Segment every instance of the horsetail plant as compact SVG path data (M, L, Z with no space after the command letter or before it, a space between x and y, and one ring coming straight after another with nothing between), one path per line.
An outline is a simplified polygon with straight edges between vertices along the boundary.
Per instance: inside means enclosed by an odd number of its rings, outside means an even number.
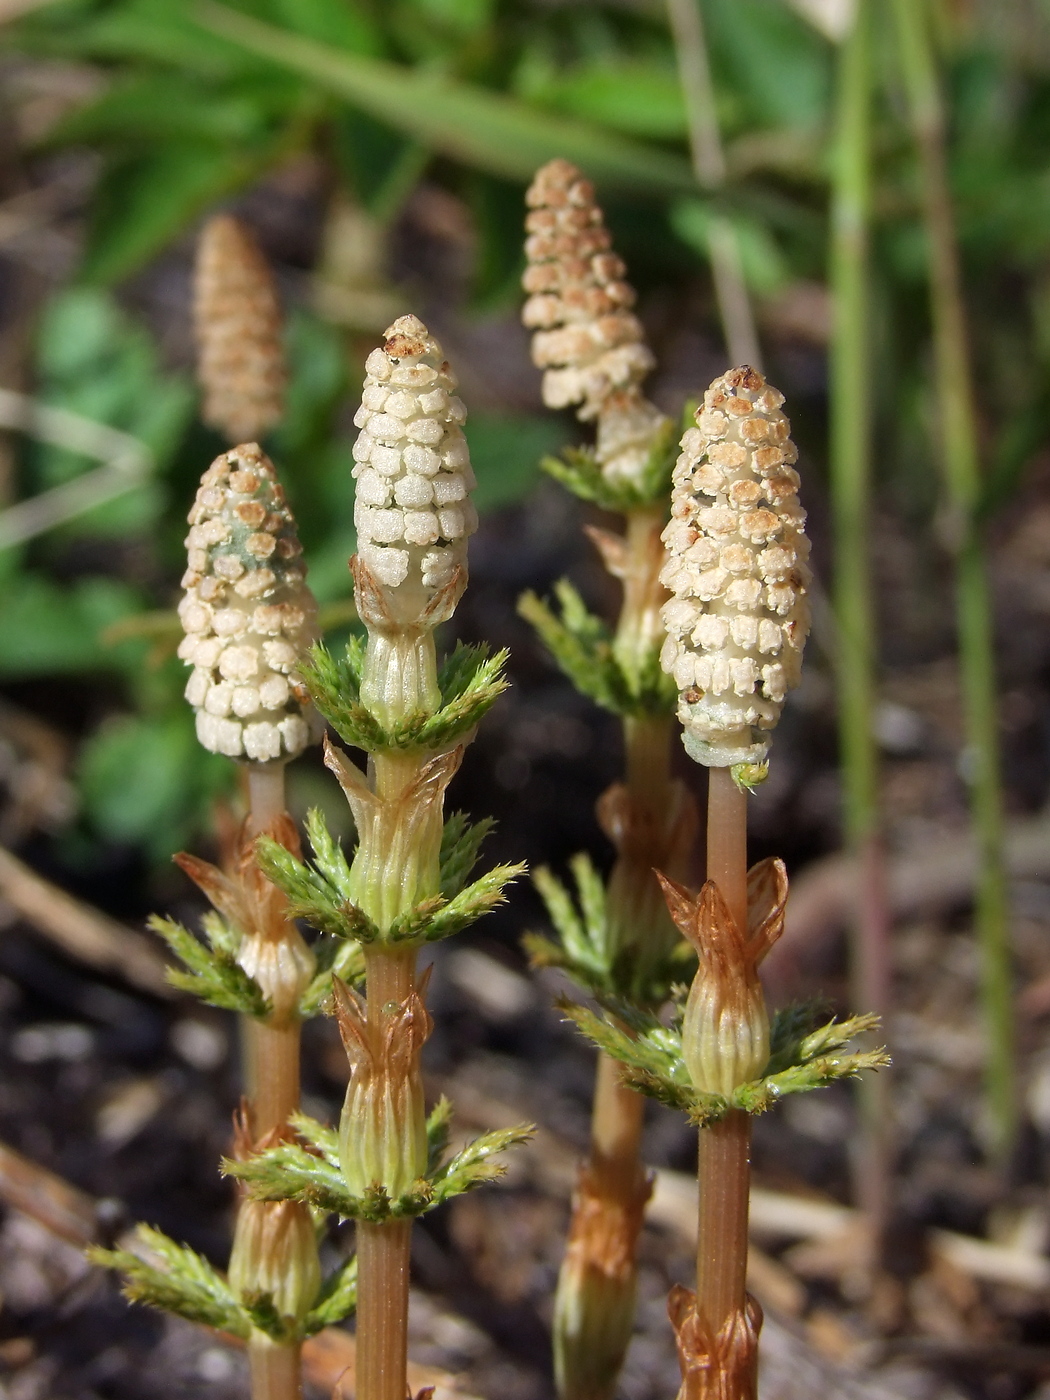
M660 662L676 683L686 752L709 769L707 880L699 895L661 874L670 915L698 954L699 966L683 1003L680 988L671 1024L623 998L605 995L601 1014L568 1004L565 1011L594 1042L624 1065L624 1082L685 1112L699 1129L699 1214L696 1291L676 1285L668 1299L683 1377L679 1400L754 1400L761 1308L746 1292L747 1230L750 1165L750 1115L764 1111L785 1093L807 1090L886 1063L884 1052L846 1053L845 1045L876 1022L864 1016L817 1026L813 1009L791 1008L770 1022L756 968L782 931L788 879L782 862L773 858L746 870L746 804L749 787L764 776L770 739L789 689L797 684L808 623L805 517L797 498L799 482L782 396L746 365L714 381L683 440L676 465L663 580L673 595L662 610L668 634Z
M299 851L297 830L284 808L284 765L303 751L311 737L309 698L295 674L314 635L315 604L306 584L296 526L271 463L254 443L224 452L205 473L189 518L188 563L179 613L186 634L178 653L193 668L186 690L202 745L245 764L250 807L228 869L222 870L188 853L175 858L215 907L204 921L206 945L172 920L155 919L152 924L184 966L168 975L175 985L242 1016L246 1094L236 1119L235 1152L240 1161L289 1135L298 1104L301 1018L316 1013L329 990L333 966L345 977L360 976L360 952L355 944L325 948L322 960L302 939L285 895L266 878L255 859L256 841L264 836L290 855ZM247 1342L254 1400L293 1400L301 1393L299 1355L302 1339L353 1309L356 1264L351 1259L322 1283L314 1211L294 1200L257 1201L241 1190L227 1278L189 1250L140 1226L141 1257L129 1251L99 1252L97 1257L124 1272L128 1296L230 1332Z
M358 845L349 863L314 812L309 829L315 860L310 866L272 837L257 843L262 867L289 898L291 910L328 934L362 948L365 996L334 978L333 1004L350 1064L349 1083L338 1132L299 1115L292 1121L297 1135L228 1165L256 1201L294 1200L356 1220L358 1272L356 1394L359 1400L405 1400L410 1229L413 1217L501 1171L491 1157L529 1134L528 1126L489 1133L445 1160L451 1106L444 1100L426 1117L418 1057L432 1025L425 1003L428 975L416 966L421 948L456 932L502 901L504 889L525 867L500 866L467 884L487 822L472 825L459 813L443 821L444 794L478 722L504 688L504 655L460 645L438 666L433 629L451 616L467 582L466 545L477 519L468 495L474 483L462 427L466 412L439 344L415 316L403 316L388 329L383 347L370 353L354 451L359 549L351 562L357 607L368 636L351 640L341 660L319 647L299 671L314 703L344 742L369 754L367 774L327 740L325 757L353 811Z
M534 331L533 359L543 372L543 399L552 409L577 404L578 418L596 423L596 446L545 461L545 468L578 496L624 516L625 534L588 528L608 571L623 583L623 604L614 634L590 613L567 580L556 586L560 612L527 593L519 607L578 689L623 719L626 779L613 785L598 802L599 821L618 853L606 888L586 855L573 860L582 920L569 894L548 870L535 877L561 941L532 936L526 942L534 965L558 964L585 989L659 1005L688 960L652 873L655 866L684 876L697 825L692 801L670 772L673 692L659 668L662 545L674 426L644 395L641 384L655 362L632 308L635 297L609 239L591 184L568 161L554 160L539 171L528 193L524 323ZM554 1345L556 1380L563 1400L603 1400L612 1394L630 1335L636 1288L636 1243L650 1186L639 1156L644 1102L621 1082L617 1062L603 1052L598 1061L589 1156L578 1177L568 1242L555 1300Z

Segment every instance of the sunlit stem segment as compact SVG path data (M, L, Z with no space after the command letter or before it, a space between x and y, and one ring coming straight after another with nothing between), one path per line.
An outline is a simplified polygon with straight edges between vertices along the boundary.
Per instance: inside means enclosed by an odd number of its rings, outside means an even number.
M874 731L877 621L872 596L870 541L872 514L872 364L870 271L872 48L870 0L859 0L852 28L840 48L832 198L831 278L833 317L830 365L830 490L834 530L834 603L837 626L838 703L845 842L858 870L852 919L851 976L853 1001L885 1016L889 1009L889 938L879 797L878 757ZM887 1213L890 1143L888 1076L866 1076L857 1087L861 1124L853 1155L854 1190L868 1227L873 1259L877 1255Z
M675 45L681 86L686 107L693 166L702 190L714 194L725 184L727 170L718 123L712 79L699 0L668 0L668 12ZM761 354L753 311L743 272L738 237L732 222L722 213L714 212L709 221L708 247L718 307L729 358L733 365L748 365L761 370Z
M745 1311L749 1205L751 1124L748 1114L734 1109L724 1119L699 1131L698 1181L699 1199L696 1307L713 1335L717 1335L731 1316ZM715 881L739 928L747 928L747 793L736 785L728 768L709 768L707 852L707 879ZM749 1394L754 1392L754 1376L750 1377Z
M928 242L934 359L945 494L950 514L949 533L956 560L957 623L972 815L979 852L976 923L982 959L982 992L987 1046L986 1077L987 1108L996 1152L1004 1156L1014 1143L1017 1127L1008 900L1003 847L1003 821L992 614L979 509L981 484L975 404L957 242L946 160L945 119L930 30L927 0L894 0L900 51L920 169L920 192Z

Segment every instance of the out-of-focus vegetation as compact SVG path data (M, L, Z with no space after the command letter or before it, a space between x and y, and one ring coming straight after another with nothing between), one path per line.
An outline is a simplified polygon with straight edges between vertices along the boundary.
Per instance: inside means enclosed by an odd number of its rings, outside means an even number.
M340 413L355 393L361 347L410 300L384 260L419 183L450 192L471 215L469 313L477 318L510 316L518 294L523 186L538 163L563 154L594 175L644 303L679 305L683 283L702 285L711 213L732 219L773 364L779 355L811 397L798 416L811 462L824 458L819 350L826 335L827 191L836 20L844 5L805 0L702 0L730 179L716 197L696 188L688 160L686 118L666 16L659 0L375 0L258 0L221 6L212 0L56 0L3 27L5 72L36 63L69 74L74 96L53 120L26 124L18 160L24 187L44 185L73 160L89 169L81 243L71 278L51 292L35 326L30 389L43 402L122 429L148 444L156 465L150 480L1 557L0 678L20 682L75 673L95 678L104 723L86 725L80 763L84 837L142 844L158 859L186 840L229 775L195 744L169 617L181 566L184 511L201 468L221 445L197 424L190 376L175 371L123 294L166 250L183 245L202 214L310 153L328 202L314 293L289 319L292 383L287 417L269 445L287 474L321 603L344 599L352 538L349 441ZM1040 0L940 0L938 32L951 109L951 162L981 398L986 515L1008 500L1050 426L1050 12ZM885 499L915 523L937 521L925 266L915 161L889 15L876 29L877 97L875 220L878 476ZM468 427L484 511L531 490L538 458L558 442L559 424L522 412L473 411ZM88 458L19 439L14 499L27 497L90 469ZM701 316L703 297L682 314Z

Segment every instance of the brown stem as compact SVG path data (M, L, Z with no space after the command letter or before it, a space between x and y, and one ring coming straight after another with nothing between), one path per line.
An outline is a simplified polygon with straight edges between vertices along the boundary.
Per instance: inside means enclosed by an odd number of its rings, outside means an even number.
M300 1022L296 1016L282 1026L272 1026L257 1017L242 1017L245 1083L252 1134L256 1142L284 1126L300 1104ZM277 1342L259 1332L253 1332L248 1345L252 1400L299 1400L301 1393L300 1345L297 1341ZM285 765L280 763L258 764L247 765L250 813L249 830L262 831L285 812Z
M749 1311L746 1289L751 1131L748 1114L733 1109L721 1121L700 1130L698 1162L699 1211L698 1228L696 1310L711 1339L717 1339L731 1319L743 1319ZM747 793L736 785L728 768L709 769L707 852L707 879L715 881L741 931L747 929ZM753 1345L735 1352L716 1349L713 1362L720 1374L719 1395L725 1390L729 1400L741 1400L754 1395L757 1357Z
M285 811L285 764L281 762L273 762L265 764L253 763L247 765L249 803L251 822L254 829L262 830Z
M298 1400L302 1393L300 1375L300 1345L296 1343L278 1343L261 1333L254 1333L248 1344L248 1354L252 1400Z
M374 945L366 949L365 958L368 1019L372 1025L380 1026L384 1012L390 1005L399 1006L415 988L415 949L392 951L380 945Z
M621 1062L602 1053L598 1060L593 1108L590 1164L596 1186L613 1196L629 1199L637 1190L642 1171L639 1161L639 1152L644 1116L644 1099L635 1091L621 1084Z
M374 1224L360 1222L356 1229L359 1287L357 1314L357 1347L356 1400L405 1400L407 1393L407 1333L411 1221L403 1220Z
M358 1289L357 1322L357 1400L404 1400L407 1393L407 1345L409 1266L411 1222L406 1220L372 1224L360 1222L357 1227ZM400 1006L415 987L415 950L394 952L375 945L366 951L367 1015L370 1023L378 1028L391 1007Z
M246 1093L250 1104L252 1130L257 1140L285 1124L299 1106L300 1084L300 1022L295 1018L286 1026L274 1027L255 1017L248 1017L244 1021Z
M731 1316L745 1310L751 1135L749 1115L739 1110L731 1110L721 1121L700 1130L698 1167L699 1213L697 1257L697 1311L715 1336Z

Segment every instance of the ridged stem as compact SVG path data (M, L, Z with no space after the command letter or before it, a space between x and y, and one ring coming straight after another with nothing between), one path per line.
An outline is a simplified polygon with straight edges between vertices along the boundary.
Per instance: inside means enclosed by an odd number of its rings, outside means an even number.
M670 23L675 45L681 87L685 101L693 164L700 187L707 193L715 193L725 184L726 170L699 0L667 0ZM733 365L748 365L761 370L761 353L751 302L743 274L738 237L730 219L716 211L710 216L708 246L717 303L729 357Z
M976 923L982 966L982 995L986 1042L986 1101L996 1154L1005 1155L1015 1142L1018 1118L1013 1022L1008 897L1003 844L1003 818L992 612L979 510L981 483L976 412L956 232L947 168L944 113L925 0L894 0L901 57L921 174L920 191L928 244L935 376L945 491L950 512L951 542L955 552L957 624L972 816L979 854Z
M356 1229L358 1276L356 1379L355 1400L404 1400L407 1395L407 1336L411 1221L403 1220L374 1224L359 1222Z
M256 1141L284 1125L300 1103L300 1021L295 1017L286 1025L274 1027L255 1017L243 1017L242 1021L245 1085L252 1131ZM252 1334L248 1346L252 1400L298 1400L302 1393L299 1342L277 1342L257 1331ZM284 763L254 764L248 765L250 827L260 831L285 810L285 767Z
M834 604L837 624L838 714L845 842L858 868L851 932L851 993L855 1006L885 1016L889 1009L889 940L874 719L877 623L872 592L870 541L872 513L872 355L869 232L871 212L871 17L869 0L859 0L852 29L841 45L833 175L830 279L833 298L833 324L830 359L830 490L834 529ZM861 1126L852 1157L855 1196L867 1222L873 1257L877 1257L887 1215L891 1148L889 1083L886 1076L866 1076L857 1086Z
M300 1023L296 1018L285 1026L273 1027L253 1016L245 1020L246 1063L245 1068L245 1089L251 1108L252 1126L257 1139L286 1123L299 1106L300 1090Z
M254 1332L247 1346L252 1400L290 1400L301 1395L300 1366L300 1343L278 1343L261 1333Z
M697 1310L715 1335L731 1315L744 1309L746 1298L751 1131L749 1114L733 1109L726 1117L699 1131L698 1181L699 1203L697 1262Z

